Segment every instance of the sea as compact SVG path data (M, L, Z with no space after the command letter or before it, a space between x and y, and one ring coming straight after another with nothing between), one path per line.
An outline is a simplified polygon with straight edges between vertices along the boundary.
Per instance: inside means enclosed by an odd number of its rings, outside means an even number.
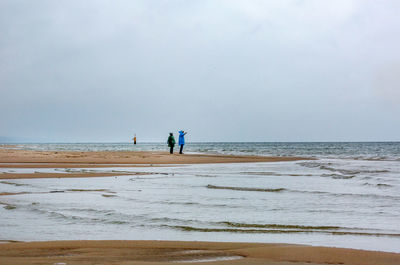
M194 241L282 243L300 244L384 251L400 253L400 142L384 142L314 143L188 143L184 150L186 154L192 153L302 157L311 159L287 162L180 165L145 167L139 165L134 167L84 168L75 169L61 168L0 168L0 174L45 172L55 174L73 172L113 172L119 174L113 177L29 179L0 179L0 193L19 193L15 195L0 196L0 241L91 240L171 240ZM166 143L80 143L74 144L58 143L42 144L15 144L11 148L35 150L118 151L167 151Z

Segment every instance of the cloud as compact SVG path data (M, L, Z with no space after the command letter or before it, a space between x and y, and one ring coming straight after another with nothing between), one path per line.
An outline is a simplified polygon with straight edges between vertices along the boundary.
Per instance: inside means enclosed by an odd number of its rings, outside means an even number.
M376 91L377 96L386 103L391 104L398 107L400 103L400 62L398 61L392 63L388 63L380 67L376 72L374 81L373 86Z
M392 139L397 137L400 128L394 127L380 135L371 131L370 124L387 114L388 107L379 103L381 97L397 97L396 67L384 66L388 61L398 62L397 52L400 41L398 34L400 22L396 12L399 7L398 1L288 1L224 1L176 1L0 1L0 12L0 90L2 101L0 108L0 136L40 136L54 139L97 140L119 140L130 139L133 132L138 132L144 140L163 139L165 133L179 129L191 130L193 140L225 140L229 141L252 140L309 140L356 139L361 131L371 132L367 139ZM345 133L339 136L332 131L318 135L322 128L331 128L333 124ZM347 131L355 119L366 120L356 128ZM363 111L367 106L375 106L373 114ZM375 91L383 95L378 97Z

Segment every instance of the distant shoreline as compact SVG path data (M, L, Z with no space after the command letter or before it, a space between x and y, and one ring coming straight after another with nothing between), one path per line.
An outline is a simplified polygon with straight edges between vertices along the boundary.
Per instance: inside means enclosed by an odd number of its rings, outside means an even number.
M246 143L252 144L257 143L400 143L400 140L390 140L368 141L364 141L359 141L191 141L187 144L210 144L214 143L216 144L221 143L223 144L228 143L232 143L236 144L241 143L247 144ZM56 141L52 142L36 142L32 141L32 142L28 141L24 142L24 141L19 142L17 141L0 141L0 146L20 145L39 144L55 144L53 145L62 144L130 144L134 145L133 141L109 142L84 142L86 141L80 142L81 141L73 142L60 142ZM138 144L165 144L165 141L139 141Z

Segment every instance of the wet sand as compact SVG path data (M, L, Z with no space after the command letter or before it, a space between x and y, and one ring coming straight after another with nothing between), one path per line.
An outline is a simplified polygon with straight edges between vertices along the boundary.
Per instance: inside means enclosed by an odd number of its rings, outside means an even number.
M285 265L346 264L359 265L363 264L374 265L389 265L400 264L400 254L347 249L281 244L241 243L186 242L168 241L54 241L50 242L8 243L0 244L0 263L5 265L36 264L65 264L69 265L86 264L167 264L175 263L186 264L200 264L208 260L209 262L203 264L239 264L253 265L264 264Z
M186 154L182 155L176 154L171 155L167 152L153 152L141 151L137 152L123 151L81 152L65 151L41 151L23 150L7 149L3 147L0 151L0 168L83 168L106 167L149 167L184 164L228 163L264 162L295 161L309 159L300 157L280 157L246 156L214 155L202 154ZM42 173L25 174L9 173L0 174L0 179L42 178L57 178L96 177L102 177L124 175L130 175L130 173L124 174L112 172L98 173L89 173L85 172L79 173Z
M37 172L33 173L6 173L0 174L0 179L23 179L44 178L77 178L98 177L105 177L127 175L144 175L149 173L141 172L136 173L134 172L130 173L126 172L122 173L113 172L115 173L110 172L88 173L46 173Z
M213 155L205 154L174 154L172 155L166 152L132 151L112 151L90 152L66 151L38 151L26 150L4 149L0 149L0 163L22 163L45 164L68 164L100 166L120 165L127 164L131 165L156 164L188 164L211 163L233 163L256 162L267 162L290 161L303 160L309 158L295 157L276 157L254 156Z
M177 154L172 155L167 152L129 151L113 151L91 152L65 151L40 151L8 149L3 146L3 149L0 148L0 168L84 168L107 167L142 167L169 166L181 164L232 163L261 162L295 161L308 159L299 157L279 157L247 156L214 155L202 154L185 154L181 155ZM38 178L71 178L94 177L103 177L138 174L142 173L125 173L113 172L95 173L91 172L67 173L45 173L37 172L31 174L9 173L0 174L0 179L15 179Z

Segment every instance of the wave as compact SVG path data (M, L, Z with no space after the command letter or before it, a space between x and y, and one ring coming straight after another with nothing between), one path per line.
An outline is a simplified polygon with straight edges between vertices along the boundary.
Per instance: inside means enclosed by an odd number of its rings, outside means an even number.
M51 218L55 218L60 220L85 223L91 224L95 223L108 224L114 224L118 225L123 224L130 224L130 216L123 218L119 214L108 211L105 211L93 209L67 209L63 210L64 212L40 208L32 207L28 207L29 210L40 214L44 214ZM78 212L89 213L100 214L100 216L80 216L73 213L74 211ZM69 214L68 211L73 211Z
M200 177L213 178L218 177L216 175L212 175L202 174L196 174L193 176Z
M350 179L355 177L355 175L348 175L336 174L332 173L334 174L323 174L320 176L325 177L330 177L334 179Z
M333 226L314 226L294 225L274 224L251 224L245 223L225 222L220 222L220 224L226 225L230 227L240 227L245 228L243 227L250 228L266 228L287 229L301 229L305 230L307 229L328 230L335 230L342 229L345 227Z
M68 189L64 191L73 192L101 192L114 193L116 193L108 189Z
M381 188L392 188L393 186L389 184L383 183L373 184L366 182L362 185L367 186L371 186Z
M150 201L145 199L126 197L128 196L117 196L121 199L127 201L132 201L138 203L154 204L157 205L159 204L164 205L176 205L185 207L185 206L190 207L194 207L211 208L220 207L239 208L243 208L247 209L249 207L245 205L231 205L224 203L207 203L195 201L182 201L162 200L158 200ZM228 200L233 200L237 198L235 198L225 198Z
M394 187L392 185L383 183L380 183L376 184L376 186L381 188L385 188Z
M6 206L3 206L4 209L9 210L13 210L17 208L17 206L15 205L3 203L0 203L0 204L4 204Z
M287 190L283 188L269 189L255 188L241 187L237 187L219 186L212 185L208 184L210 185L205 186L210 189L222 189L231 190L244 191L248 191L265 192L281 192Z
M28 184L17 183L13 182L5 181L0 181L1 184L11 185L19 187L20 186L27 186L32 187L32 185Z
M383 157L367 158L363 158L363 160L370 161L400 161L400 158L398 157L393 157L381 156Z
M186 226L195 224L200 225L208 226L209 225L213 225L213 223L212 222L196 220L192 219L184 219L165 217L153 217L151 218L146 218L145 222L144 222L146 226L160 227L171 225L173 226L176 225Z
M342 193L338 193L326 191L315 191L299 190L295 190L283 188L270 189L258 188L242 187L220 186L210 185L210 184L206 186L206 188L211 189L232 190L236 191L265 192L279 193L283 192L287 192L305 194L315 194L331 196L336 197L346 196L347 197L373 198L377 198L394 199L396 200L400 198L400 196L388 195L372 194Z
M117 195L111 194L102 194L102 196L107 198L110 197L117 197Z
M326 165L322 165L318 167L323 170L327 170L333 172L338 172L347 175L355 175L359 174L364 171L357 170L341 169L332 167L324 166ZM364 173L366 173L365 170Z
M299 164L299 165L310 168L318 168L322 170L325 170L333 172L338 172L344 175L357 175L362 173L366 174L383 173L389 173L390 171L385 169L379 170L380 169L375 170L357 169L348 169L336 168L332 166L335 164L328 162L302 162L297 164Z
M176 225L164 225L162 226L187 232L214 232L237 233L260 234L285 234L308 233L314 233L334 235L343 235L366 236L373 236L378 237L382 236L389 237L400 237L400 233L388 233L372 232L364 231L366 232L358 231L335 231L320 229L260 229L246 228L248 229L240 228L217 228L199 227Z
M225 204L207 203L194 202L188 201L190 202L172 201L157 201L156 203L168 205L175 205L186 206L205 207L213 208L216 207L221 207L238 208L247 208L247 206L236 206Z
M381 199L383 198L392 200L396 200L400 199L400 196L389 195L371 194L367 194L347 193L337 193L325 191L307 191L291 190L287 190L287 191L310 194L318 194L331 196L338 197L344 196L348 197L352 197L371 198Z
M58 193L73 192L105 192L110 194L114 194L117 193L108 189L67 189L65 190L51 190L47 193ZM104 196L104 194L102 195L105 197L110 197L117 196L115 195L108 195ZM47 192L40 192L42 193L46 193Z
M91 213L102 214L109 215L117 213L113 210L102 210L91 208L67 208L66 211L77 212Z
M265 176L297 176L301 177L308 176L315 176L312 174L303 174L285 173L267 172L240 172L240 174L252 175Z

